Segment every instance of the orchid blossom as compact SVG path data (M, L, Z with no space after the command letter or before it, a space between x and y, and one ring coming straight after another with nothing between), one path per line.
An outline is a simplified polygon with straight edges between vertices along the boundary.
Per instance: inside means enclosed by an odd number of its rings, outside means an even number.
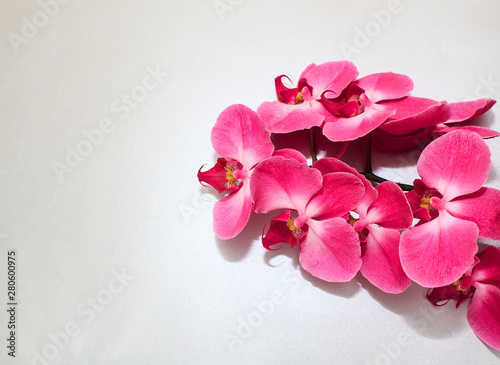
M198 173L199 183L206 183L214 187L219 193L228 192L227 196L215 203L213 210L214 230L218 237L222 239L230 239L240 233L247 223L253 210L253 205L250 190L250 181L253 170L258 163L272 155L274 147L270 140L270 133L265 130L263 122L255 112L243 105L232 105L223 111L218 118L211 132L211 139L214 150L221 156L214 167L207 171L201 173L201 167Z
M320 126L334 117L325 109L321 101L322 95L326 93L335 97L339 95L346 86L357 77L358 71L351 61L340 61L323 63L319 65L311 64L303 71L295 88L287 88L282 81L285 75L278 76L275 80L276 90L278 101L266 102L262 103L257 110L260 117L264 120L267 130L274 133L287 133L299 130L308 129L314 126Z
M293 247L300 245L299 261L304 269L318 278L332 282L343 282L352 279L361 267L361 252L358 235L351 226L342 217L359 204L364 195L365 189L360 179L349 173L341 172L322 176L320 171L294 159L286 159L282 157L273 157L260 163L253 172L251 189L255 204L255 213L265 213L280 209L288 210L272 220L270 228L263 240L264 246L269 249L274 243L285 242Z
M366 135L378 127L391 116L395 114L397 108L383 104L382 101L403 98L413 89L413 81L407 76L388 72L369 75L352 82L339 96L332 98L327 94L323 95L322 100L325 106L334 116L325 121L323 128L324 135L332 141L350 141Z
M476 256L474 262L461 278L452 284L447 286L430 289L427 293L427 298L433 305L443 305L447 303L452 299L457 301L456 308L469 298L471 299L467 312L467 319L471 327L477 336L486 343L495 349L500 350L500 249L492 246L488 246Z
M407 194L408 201L413 208L415 217L422 219L419 224L404 231L401 236L400 255L403 268L408 276L422 286L431 287L445 286L458 280L468 267L472 265L477 248L477 236L492 239L500 239L500 190L482 187L486 181L491 164L489 148L477 133L465 131L453 131L439 138L428 145L421 155L416 169L423 180L414 182L416 189Z
M387 293L400 293L407 289L411 283L401 266L399 255L400 231L411 225L413 217L410 207L401 189L393 182L385 182L374 188L366 178L351 167L339 160L331 158L323 158L312 166L320 170L323 175L340 172L348 172L358 177L363 183L365 187L365 194L361 203L353 210L360 218L354 218L350 213L346 217L348 221L358 233L362 249L362 262L361 273L374 285Z

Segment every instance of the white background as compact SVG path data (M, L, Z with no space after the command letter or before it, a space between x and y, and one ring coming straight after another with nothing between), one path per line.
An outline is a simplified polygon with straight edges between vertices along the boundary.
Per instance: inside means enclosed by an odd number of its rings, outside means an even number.
M436 310L424 299L425 289L413 285L398 297L380 292L360 276L345 284L323 283L300 269L295 249L268 253L260 243L260 232L270 216L255 216L238 239L219 241L213 233L211 209L217 195L197 183L196 172L205 163L212 165L217 159L210 143L210 131L219 113L230 104L242 103L254 109L263 101L275 99L274 77L285 73L295 82L307 64L351 58L362 75L390 71L407 74L415 81L414 95L455 102L481 97L500 98L500 2L495 0L459 1L308 1L220 0L218 13L213 0L195 1L72 1L47 8L36 1L0 1L0 304L0 363L11 364L452 364L498 364L500 354L477 339L466 322L467 303L457 310L453 303ZM6 251L17 250L16 359L7 356ZM418 176L410 155L374 155L378 173L409 183ZM500 189L500 139L488 140L494 162L486 185ZM79 147L86 154L58 176L54 169ZM496 105L482 120L482 125L500 130L500 106ZM112 124L94 146L85 141L106 117ZM120 99L135 92L143 100L128 107ZM146 77L155 70L161 71L157 82ZM151 90L139 93L145 77Z

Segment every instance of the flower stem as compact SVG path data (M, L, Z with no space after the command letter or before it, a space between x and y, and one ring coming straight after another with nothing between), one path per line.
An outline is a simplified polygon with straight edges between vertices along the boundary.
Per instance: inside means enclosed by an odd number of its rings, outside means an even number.
M366 147L365 154L366 158L365 163L366 165L365 172L361 173L363 175L371 182L380 183L390 181L386 179L375 175L372 171L371 146L371 142L370 133L366 137ZM405 184L395 182L403 191L410 191L414 189L414 185Z
M310 148L311 152L312 162L313 163L317 161L316 146L314 131L312 127L310 130Z

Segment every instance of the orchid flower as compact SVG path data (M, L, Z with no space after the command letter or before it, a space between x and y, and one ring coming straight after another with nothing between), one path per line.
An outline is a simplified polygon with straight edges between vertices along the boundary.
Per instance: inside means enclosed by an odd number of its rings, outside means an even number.
M265 213L279 209L288 209L273 220L267 234L263 239L264 246L269 249L271 245L281 242L289 243L293 247L300 245L299 261L304 269L318 278L332 282L342 282L351 280L361 267L361 252L358 235L351 226L342 217L359 204L364 195L364 186L360 179L351 174L341 172L322 176L320 171L294 159L286 159L282 157L273 157L260 163L253 172L251 188L256 213Z
M358 177L363 183L365 187L365 194L361 203L353 210L360 218L354 218L350 213L346 217L348 221L358 233L362 249L362 260L361 273L374 285L387 293L401 293L410 286L411 282L403 270L399 258L400 230L407 228L411 225L413 218L410 207L401 189L393 182L385 182L374 188L366 178L351 167L339 160L331 158L325 158L316 162L313 167L321 171L322 175L340 172L348 172Z
M253 170L258 163L272 155L274 147L270 140L270 133L265 130L263 122L255 112L243 105L232 105L223 111L219 116L211 133L211 140L214 150L221 156L214 167L207 171L201 173L201 167L198 173L199 183L206 183L214 187L219 193L228 192L227 196L215 203L213 210L214 230L218 237L222 239L230 239L240 233L247 223L253 210L253 205L250 190L250 181Z
M443 305L447 303L452 299L457 301L456 308L469 298L471 299L467 312L467 320L472 329L479 338L495 349L500 350L500 249L492 246L488 246L475 257L474 263L459 280L447 286L430 289L427 293L427 298L433 305ZM439 303L446 299L446 303Z
M323 106L321 98L324 93L335 96L339 95L348 84L357 77L358 71L351 61L340 61L323 63L319 65L311 64L303 71L296 88L288 88L283 84L282 80L285 75L278 76L275 80L276 90L278 101L266 102L262 103L256 111L265 122L267 130L274 133L287 133L304 129L308 129L314 126L320 126L333 117Z
M369 75L352 82L341 94L333 99L327 94L323 95L322 101L326 108L335 115L327 121L326 119L323 128L324 135L332 141L338 142L354 140L367 134L378 127L391 116L395 114L396 108L380 103L385 100L399 99L406 96L413 88L413 81L407 76L388 72Z
M372 140L373 144L377 149L388 152L402 150L413 147L437 136L459 129L467 130L478 133L483 138L491 138L499 136L500 134L487 128L463 124L485 113L497 102L492 99L480 99L473 101L453 103L449 104L445 101L441 102L429 99L410 96L400 100L384 103L387 107L396 108L396 113L390 117L374 131Z
M481 186L486 182L491 163L489 150L486 144L477 133L459 130L451 132L430 143L422 153L417 164L417 171L423 180L414 182L416 189L407 194L408 201L413 208L415 217L422 219L419 224L404 231L401 236L400 251L401 263L407 275L422 286L431 287L445 286L456 281L474 261L474 255L477 251L477 237L500 239L500 191Z

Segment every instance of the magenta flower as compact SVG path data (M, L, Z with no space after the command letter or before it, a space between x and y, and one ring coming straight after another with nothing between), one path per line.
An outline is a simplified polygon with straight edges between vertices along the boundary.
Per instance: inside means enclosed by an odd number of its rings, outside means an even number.
M477 236L492 239L500 239L500 190L481 187L487 179L490 166L490 150L478 134L466 131L453 131L430 143L422 153L416 168L423 181L415 183L416 189L407 195L410 205L414 208L416 217L423 219L419 224L402 232L400 247L401 263L407 275L422 286L431 287L445 286L457 280L473 262L477 247Z
M324 121L323 132L326 137L333 141L347 141L354 140L367 134L377 128L388 118L396 113L396 108L382 103L382 101L402 98L408 94L413 88L413 81L407 76L389 72L369 75L352 82L341 94L333 99L327 93L323 96L322 100L325 106L335 116Z
M457 301L456 307L458 308L466 299L471 298L470 304L467 311L467 319L469 324L477 336L483 341L495 349L500 350L500 249L492 246L488 246L477 255L472 266L466 272L461 278L454 283L447 286L432 289L427 292L427 298L433 305L443 305L447 303L452 299ZM446 299L445 303L439 303Z
M285 242L293 247L300 245L300 262L303 268L313 275L326 281L337 282L347 281L353 278L361 266L361 252L358 235L342 217L357 206L363 197L365 189L360 179L351 174L341 172L322 176L320 171L294 159L286 159L282 157L273 157L260 163L253 172L251 189L255 204L255 213L265 213L279 209L288 210L272 220L270 228L262 243L267 248L276 243Z
M252 200L250 190L250 178L255 167L262 160L271 157L274 147L270 140L270 133L265 130L263 122L255 112L243 105L232 105L223 111L219 116L211 133L211 140L214 150L224 158L219 158L215 166L206 172L198 171L198 178L200 182L210 184L219 192L230 192L227 196L215 203L213 210L214 228L215 232L219 238L224 239L232 238L239 234L247 223L253 210Z
M288 88L282 84L282 79L285 75L278 76L275 80L276 90L278 101L262 103L257 110L260 117L264 120L267 130L274 133L287 133L304 129L308 129L314 126L320 126L333 117L323 106L321 98L324 93L335 96L339 95L348 84L357 77L358 73L353 63L348 61L326 62L320 65L310 64L301 74L296 88Z
M417 97L407 97L397 101L391 101L384 104L389 107L396 108L396 113L388 118L386 122L379 126L372 135L373 144L377 149L388 152L402 150L413 147L433 138L458 129L468 130L477 133L483 138L490 138L499 136L500 134L487 128L462 124L485 113L497 102L492 99L481 99L473 101L448 104L446 101L440 102L429 99Z
M358 233L362 249L362 262L361 273L374 285L387 293L400 293L407 289L411 283L401 266L399 254L400 234L399 230L405 229L411 225L413 218L411 209L401 189L394 182L385 182L373 188L370 182L362 175L342 161L331 158L318 160L313 166L319 170L323 175L338 172L349 172L361 179L365 187L365 194L361 203L353 210L360 218L355 218L350 214L346 217L353 226L354 230Z

